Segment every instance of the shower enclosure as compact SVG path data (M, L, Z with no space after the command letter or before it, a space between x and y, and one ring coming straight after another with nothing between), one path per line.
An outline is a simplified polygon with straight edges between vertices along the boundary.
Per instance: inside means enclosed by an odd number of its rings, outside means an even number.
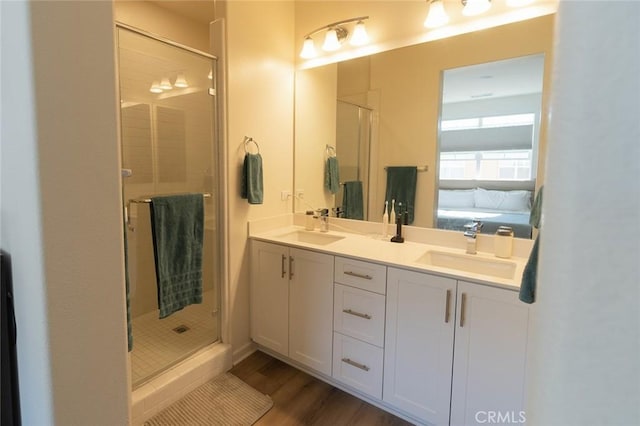
M118 23L117 31L121 126L123 197L125 205L130 307L132 322L133 349L131 353L132 382L135 388L206 346L218 341L220 336L219 220L218 213L218 159L216 135L215 82L216 61L214 57L138 31ZM149 197L180 193L204 193L205 221L203 263L203 303L189 306L163 319L159 319L158 302L149 205Z
M354 181L361 181L363 186L363 206L364 220L368 220L369 171L372 119L372 110L368 108L340 100L337 102L336 139L336 149L339 161L339 174L341 182ZM342 184L336 196L336 206L342 206L344 193Z

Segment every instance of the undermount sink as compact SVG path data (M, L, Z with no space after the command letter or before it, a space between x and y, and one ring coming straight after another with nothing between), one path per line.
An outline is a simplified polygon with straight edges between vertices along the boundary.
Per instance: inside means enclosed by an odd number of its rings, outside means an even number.
M306 231L298 230L287 233L278 236L278 237L287 241L296 242L300 242L309 244L320 245L326 245L343 239L345 237L340 236L322 233L315 231Z
M429 250L416 260L417 263L450 269L500 278L513 279L516 271L516 263L508 260L493 259L489 259L469 254L461 254Z

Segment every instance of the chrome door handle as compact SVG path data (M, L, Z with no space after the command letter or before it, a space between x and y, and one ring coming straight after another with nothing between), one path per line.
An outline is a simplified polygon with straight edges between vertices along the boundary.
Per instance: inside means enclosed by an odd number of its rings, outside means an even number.
M289 256L289 279L292 279L294 275L293 266L294 258L291 256Z
M461 329L464 325L465 321L466 299L466 295L467 294L463 293L461 295L461 306L460 321L460 325Z
M450 308L451 290L449 289L448 288L446 292L445 311L445 323L447 323L449 322L450 312Z

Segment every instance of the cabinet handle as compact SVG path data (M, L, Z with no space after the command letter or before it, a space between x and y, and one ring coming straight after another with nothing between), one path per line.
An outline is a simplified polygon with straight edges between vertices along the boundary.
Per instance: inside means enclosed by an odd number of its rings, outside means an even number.
M344 274L347 275L353 276L359 278L367 279L368 280L372 280L373 278L372 276L368 275L360 274L350 271L344 271Z
M465 321L466 299L466 295L467 294L463 293L461 295L461 306L460 321L460 325L461 329L464 325Z
M350 365L360 369L364 371L369 371L370 369L371 368L365 365L357 362L356 362L348 358L342 358L342 362L343 362Z
M293 266L294 259L291 255L289 258L289 279L292 279L294 275Z
M286 273L285 266L286 257L283 253L281 261L281 278L284 278Z
M449 288L446 292L445 312L445 323L447 323L449 322L450 312L450 307L451 291Z
M343 309L343 311L342 312L369 320L373 317L372 316L367 314L366 314L351 310L352 309Z

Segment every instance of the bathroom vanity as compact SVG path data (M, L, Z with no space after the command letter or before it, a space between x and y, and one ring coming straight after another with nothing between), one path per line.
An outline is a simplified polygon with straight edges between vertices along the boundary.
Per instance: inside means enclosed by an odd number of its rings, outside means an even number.
M464 247L463 236L448 231L428 230L428 238L438 234L437 244L413 241L427 238L417 233L402 244L393 244L360 225L358 232L331 232L304 231L294 216L290 223L250 226L251 247L251 337L260 349L363 399L418 424L441 425L477 424L486 419L487 412L498 412L517 420L523 419L529 320L529 306L518 300L519 282L526 259L527 242L514 254L522 256L505 260L483 251L491 242L491 236L485 236L477 255L466 255L463 249L447 243L459 239Z

